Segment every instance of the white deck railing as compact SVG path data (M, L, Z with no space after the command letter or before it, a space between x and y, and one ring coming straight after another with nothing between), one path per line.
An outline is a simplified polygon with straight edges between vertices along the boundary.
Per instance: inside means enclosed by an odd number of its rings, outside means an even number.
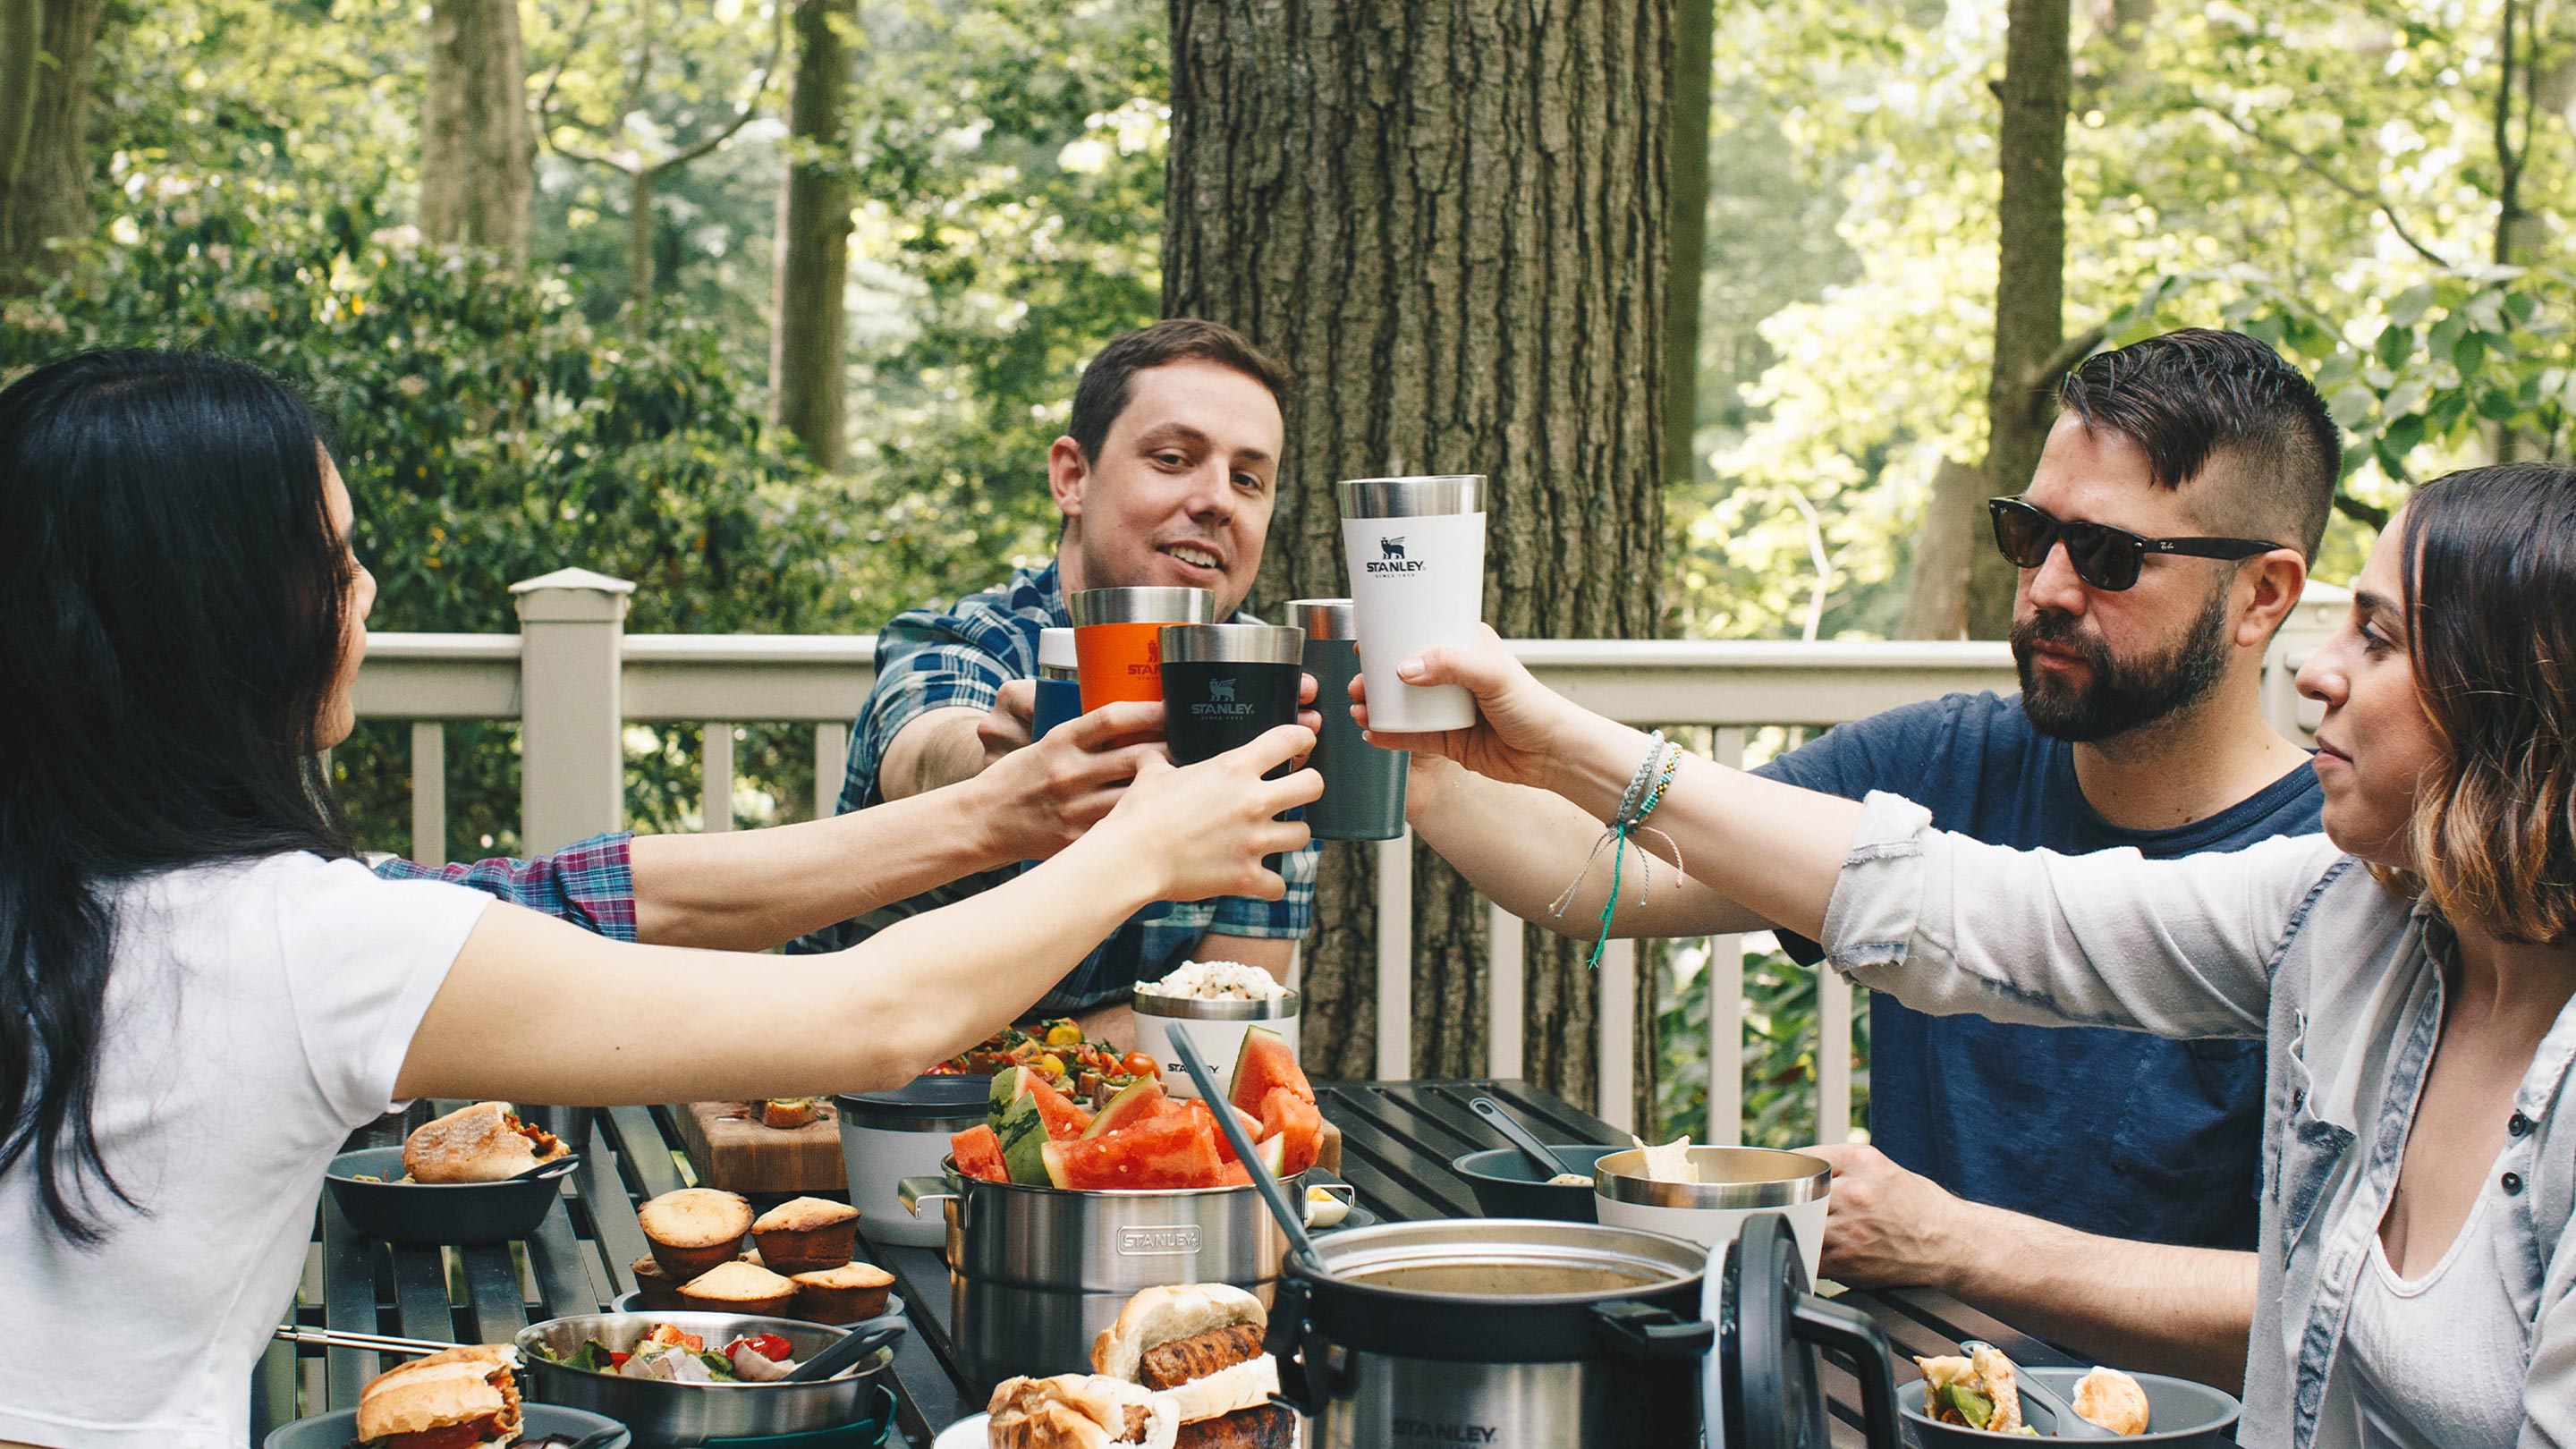
M630 585L575 569L517 586L522 631L517 635L375 634L355 693L359 717L412 723L414 855L431 862L446 858L445 723L516 719L522 726L522 842L537 852L622 824L623 726L630 721L704 724L704 828L732 828L733 724L798 723L813 730L816 815L832 812L844 772L849 726L872 681L872 636L625 635L622 625ZM1590 709L1639 726L1709 728L1718 760L1741 765L1751 732L1769 726L1825 727L1951 691L2017 688L2007 648L1994 642L1825 643L1532 640L1511 646L1542 680ZM1378 847L1377 1072L1388 1079L1411 1075L1411 852L1409 838ZM1600 1115L1628 1128L1637 1070L1637 951L1618 941L1603 955L1599 1011ZM1707 1065L1710 1138L1741 1140L1743 1037L1721 1005L1742 1000L1744 947L1739 936L1708 941L1712 1034ZM1524 1068L1525 949L1519 922L1497 908L1493 913L1488 1072L1518 1077ZM1851 989L1830 971L1819 980L1818 1137L1842 1141L1850 1115ZM2290 684L2294 667L2343 610L2343 591L2317 586L2273 645L2265 682L2265 712L2286 729L2314 728Z

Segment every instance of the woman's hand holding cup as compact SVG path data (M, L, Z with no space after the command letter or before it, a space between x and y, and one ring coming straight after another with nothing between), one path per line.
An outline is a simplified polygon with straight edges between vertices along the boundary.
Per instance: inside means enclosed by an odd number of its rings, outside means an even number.
M1268 781L1263 774L1313 750L1315 733L1305 725L1280 725L1246 745L1187 767L1175 767L1158 755L1145 759L1133 782L1092 836L1112 838L1123 856L1153 872L1154 899L1184 901L1236 896L1278 901L1287 893L1283 876L1263 866L1263 858L1302 849L1311 837L1305 823L1272 818L1318 799L1324 787L1320 773L1305 768Z
M1556 769L1566 748L1594 717L1546 687L1509 653L1491 626L1479 626L1479 641L1473 648L1436 647L1400 664L1396 673L1409 685L1461 685L1475 697L1477 721L1469 728L1419 733L1368 732L1368 740L1376 746L1449 760L1490 778L1545 789L1557 789ZM1354 719L1366 730L1369 726L1364 676L1350 683Z

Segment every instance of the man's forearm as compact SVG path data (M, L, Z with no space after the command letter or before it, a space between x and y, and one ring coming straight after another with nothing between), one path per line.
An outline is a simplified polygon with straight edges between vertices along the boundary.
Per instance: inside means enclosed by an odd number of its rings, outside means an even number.
M2257 1257L2252 1253L2129 1241L2092 1235L1999 1208L1972 1206L1948 1277L1938 1285L1954 1296L2026 1332L2103 1362L2184 1377L2235 1390L2241 1385L2256 1298Z
M984 711L952 707L929 710L903 726L888 744L878 775L878 791L886 801L905 799L966 781L982 773L988 762L977 728Z
M1006 864L988 822L991 805L961 786L823 820L753 831L637 836L630 845L639 940L647 943L759 951L981 870Z
M1611 874L1607 857L1594 861L1581 887L1560 915L1550 909L1587 861L1601 835L1603 824L1560 795L1479 776L1446 761L1424 760L1413 770L1407 816L1417 835L1461 873L1473 887L1516 917L1565 934L1589 939L1597 929ZM1640 902L1633 861L1611 929L1620 937L1698 936L1769 929L1769 923L1698 882L1685 879L1669 890L1663 871ZM1663 865L1671 866L1671 852L1651 835L1631 835L1632 846L1653 850Z

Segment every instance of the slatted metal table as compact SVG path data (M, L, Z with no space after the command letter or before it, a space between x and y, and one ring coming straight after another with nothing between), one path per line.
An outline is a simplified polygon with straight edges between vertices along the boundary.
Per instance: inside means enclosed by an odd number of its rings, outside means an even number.
M634 1286L630 1264L648 1252L635 1216L640 1201L690 1184L675 1128L664 1109L628 1107L600 1111L582 1147L585 1159L536 1233L523 1242L465 1247L395 1247L357 1235L325 1194L293 1323L441 1341L502 1343L531 1321L602 1310ZM1493 1094L1554 1140L1616 1141L1620 1133L1562 1100L1516 1081L1317 1084L1324 1112L1345 1134L1342 1174L1357 1190L1360 1204L1390 1221L1477 1215L1472 1191L1447 1165L1458 1154L1507 1144L1465 1108L1472 1095ZM937 1250L863 1243L862 1254L896 1274L915 1331L901 1341L891 1375L898 1400L894 1434L913 1449L925 1449L936 1430L984 1407L962 1387L953 1344L948 1272ZM1844 1295L1883 1326L1900 1355L1954 1353L1961 1337L1983 1338L2030 1366L2074 1362L2056 1349L1930 1289ZM356 1404L359 1388L382 1367L372 1353L275 1343L262 1358L253 1385L253 1445L279 1422ZM1857 1384L1830 1365L1825 1372L1836 1446L1860 1445ZM359 1135L351 1146L387 1145L442 1105L422 1105L404 1122L389 1121Z

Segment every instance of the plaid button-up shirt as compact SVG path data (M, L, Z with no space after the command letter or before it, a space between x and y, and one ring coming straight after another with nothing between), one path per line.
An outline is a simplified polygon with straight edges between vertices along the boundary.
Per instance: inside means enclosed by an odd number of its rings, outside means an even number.
M433 880L462 885L582 927L606 938L632 943L636 938L636 918L629 832L613 832L578 841L550 855L529 859L490 859L472 864L421 865L397 858L378 861L372 868L381 877L394 880Z
M856 720L838 811L844 813L882 802L878 778L889 746L900 729L931 709L990 709L1008 680L1035 678L1040 630L1071 624L1053 562L1041 570L1017 569L1005 585L961 600L951 611L916 610L899 615L878 636L875 683ZM1278 903L1243 897L1167 905L1158 918L1130 918L1039 1003L1039 1012L1061 1014L1122 1000L1135 983L1165 975L1208 933L1250 938L1302 938L1308 929L1317 853L1311 845L1282 863L1288 894ZM789 949L805 952L841 949L901 919L969 898L1027 869L1026 863L968 877L808 936ZM1235 622L1259 622L1239 613Z

